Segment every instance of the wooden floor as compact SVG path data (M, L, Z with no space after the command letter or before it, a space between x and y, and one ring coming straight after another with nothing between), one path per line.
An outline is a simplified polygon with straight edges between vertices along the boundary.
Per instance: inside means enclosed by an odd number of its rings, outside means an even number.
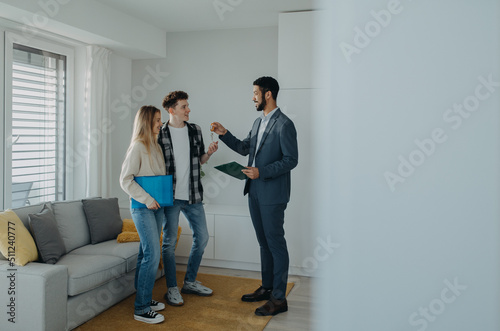
M312 314L313 304L312 296L313 286L313 278L298 276L289 276L289 281L295 284L287 298L288 304L288 312L279 314L273 317L264 330L267 331L275 331L280 330L295 331L314 330L315 328ZM260 279L260 272L248 271L232 269L206 267L200 266L199 273L217 274L222 275ZM185 270L186 265L178 265L177 270Z

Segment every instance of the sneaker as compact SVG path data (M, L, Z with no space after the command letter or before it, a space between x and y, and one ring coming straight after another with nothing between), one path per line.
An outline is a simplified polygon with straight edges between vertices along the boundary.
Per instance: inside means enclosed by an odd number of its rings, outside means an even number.
M195 294L201 296L210 296L214 293L213 292L212 290L200 284L202 283L198 281L193 282L189 282L185 281L182 289L181 292L187 294Z
M155 312L156 311L151 310L146 313L139 315L134 314L134 319L138 321L144 322L150 324L155 324L160 323L164 321L164 316Z
M153 311L160 311L164 309L165 309L165 305L163 303L153 300L151 300L150 307Z
M184 303L183 299L179 291L178 287L170 287L167 292L164 296L164 297L169 305L176 306L182 306Z

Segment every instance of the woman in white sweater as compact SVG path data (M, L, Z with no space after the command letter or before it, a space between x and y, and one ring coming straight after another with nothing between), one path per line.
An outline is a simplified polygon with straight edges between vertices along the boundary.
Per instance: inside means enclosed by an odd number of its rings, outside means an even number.
M143 106L136 114L132 139L124 160L120 177L120 183L122 188L130 197L147 206L147 208L131 208L131 214L140 238L140 245L135 277L136 296L134 314L135 319L152 325L164 321L164 316L155 312L166 308L163 303L152 300L152 292L161 254L160 239L161 230L164 214L164 208L152 197L133 179L137 176L152 176L165 175L166 169L162 152L157 142L157 136L161 127L161 114L159 109L153 106Z

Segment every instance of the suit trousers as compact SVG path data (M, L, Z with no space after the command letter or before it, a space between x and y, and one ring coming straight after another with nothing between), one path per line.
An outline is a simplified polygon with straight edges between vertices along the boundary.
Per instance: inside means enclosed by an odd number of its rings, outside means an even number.
M281 300L285 298L289 264L289 258L286 241L284 235L284 214L287 204L264 205L259 201L258 195L252 192L252 187L250 187L249 198L249 208L252 221L260 248L261 265L262 285L265 289L273 289L272 296L276 299Z

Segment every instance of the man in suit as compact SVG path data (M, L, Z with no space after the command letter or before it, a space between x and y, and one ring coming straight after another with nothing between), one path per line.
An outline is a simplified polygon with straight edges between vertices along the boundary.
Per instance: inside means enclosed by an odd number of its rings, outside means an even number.
M240 140L234 136L218 122L212 123L212 129L229 148L242 155L249 155L248 166L242 171L247 177L243 194L248 194L249 208L253 224L260 247L262 284L254 293L242 295L242 301L251 302L268 300L264 305L256 309L255 314L261 316L275 315L287 311L286 290L289 262L289 257L284 232L284 213L290 198L291 180L290 172L298 164L298 151L295 125L277 106L276 101L279 89L279 83L272 77L261 77L253 82L253 98L257 111L262 111L261 116L256 119L248 136L244 140Z

